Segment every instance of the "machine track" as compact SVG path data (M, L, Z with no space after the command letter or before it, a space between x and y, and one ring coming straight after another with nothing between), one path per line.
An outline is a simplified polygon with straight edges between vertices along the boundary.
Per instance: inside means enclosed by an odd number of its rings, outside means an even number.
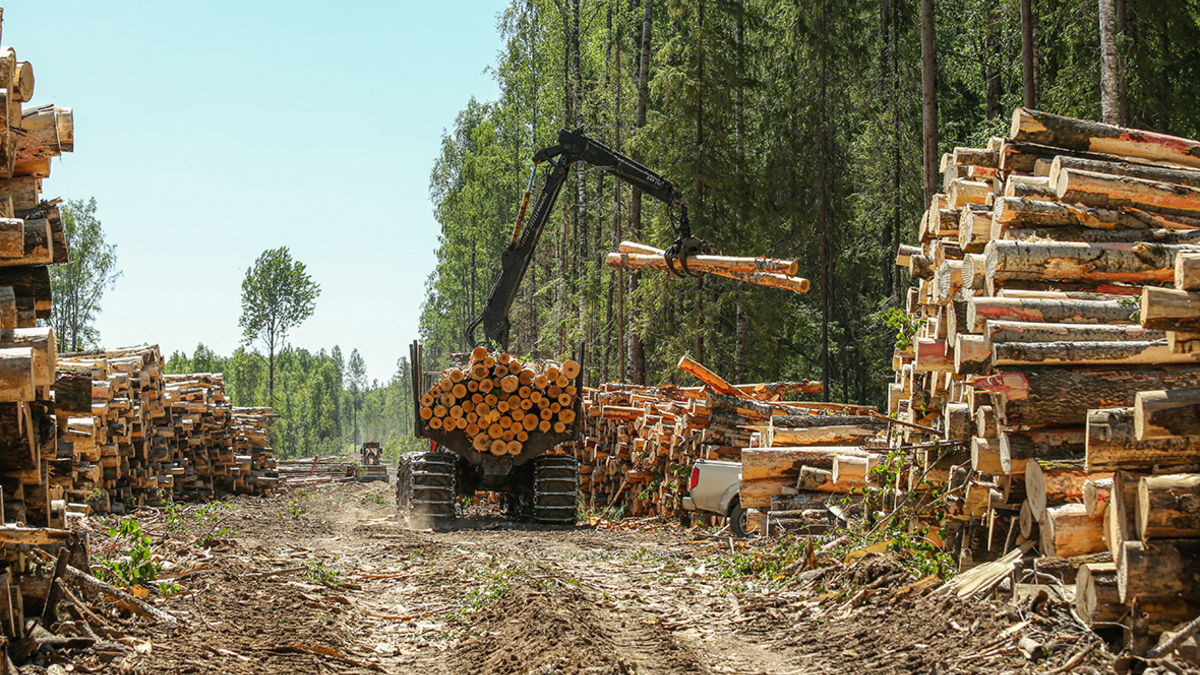
M578 464L575 457L562 455L538 457L534 462L534 486L533 519L538 522L557 524L572 524L576 521L578 480Z
M432 520L435 525L447 525L453 522L456 516L455 484L457 465L457 457L446 453L428 452L417 455L409 464L407 473L408 489L407 505L414 515ZM398 476L398 492L401 481Z

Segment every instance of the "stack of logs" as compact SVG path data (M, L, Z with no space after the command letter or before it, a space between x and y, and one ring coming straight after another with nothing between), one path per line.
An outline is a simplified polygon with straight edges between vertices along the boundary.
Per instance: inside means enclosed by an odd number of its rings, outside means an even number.
M56 498L89 505L99 512L124 513L128 506L159 503L164 495L176 500L205 500L224 492L269 494L279 480L266 439L266 424L272 413L266 408L234 409L226 396L222 374L163 375L161 353L156 345L118 350L59 355L55 390L59 430L58 457L49 474Z
M698 387L667 386L657 387L610 383L584 393L582 439L569 448L580 461L580 491L588 509L620 509L629 517L674 514L686 492L691 463L698 458L743 461L742 505L765 511L782 499L796 499L799 474L804 463L796 455L796 446L809 446L813 470L832 465L816 457L824 451L824 457L866 455L861 448L885 425L867 415L871 407L786 400L823 391L822 383L807 381L734 385L685 355L678 366L702 382Z
M1200 376L1200 174L1200 142L1017 108L1008 138L993 138L986 149L959 148L943 158L944 191L934 197L920 224L920 246L902 246L898 260L919 283L907 295L907 312L917 332L894 356L896 377L888 392L889 411L905 424L897 443L908 451L899 491L945 489L957 533L951 542L963 568L998 557L1023 542L1036 542L1042 558L1033 565L1077 586L1076 602L1082 618L1097 625L1121 621L1134 644L1200 613L1200 585L1194 572L1200 547L1200 427L1195 424Z
M463 366L454 366L441 373L420 400L419 415L429 430L461 431L476 452L489 453L498 457L519 455L531 438L541 434L562 434L574 425L576 418L575 406L578 393L575 381L580 372L580 364L572 359L561 364L534 362L523 363L516 357L505 352L492 353L482 346L471 351L469 362Z

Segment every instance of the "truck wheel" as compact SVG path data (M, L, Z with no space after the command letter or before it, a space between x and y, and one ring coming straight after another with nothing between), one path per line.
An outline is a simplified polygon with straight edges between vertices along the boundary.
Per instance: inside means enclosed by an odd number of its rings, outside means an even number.
M745 538L748 536L747 531L747 511L741 505L739 500L732 503L727 513L727 516L732 533L739 538Z
M434 525L444 525L452 523L455 517L455 491L456 457L445 453L427 452L418 455L411 463L409 498L410 507L414 515L430 519Z
M556 455L537 458L534 465L534 492L533 515L534 520L539 522L561 524L574 524L576 520L578 476L578 461L572 456Z

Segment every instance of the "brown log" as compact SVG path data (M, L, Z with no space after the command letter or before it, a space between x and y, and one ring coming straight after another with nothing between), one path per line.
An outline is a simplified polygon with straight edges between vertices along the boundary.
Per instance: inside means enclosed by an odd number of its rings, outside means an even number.
M1103 515L1110 501L1113 484L1113 478L1098 478L1089 480L1084 484L1083 495L1083 503L1089 515Z
M988 183L961 179L953 179L948 192L948 204L951 209L957 209L969 204L985 204L988 196L992 194L992 188Z
M863 443L867 439L876 436L879 430L877 426L837 425L820 427L800 428L773 427L767 435L769 446L780 447L809 446L850 446Z
M961 166L977 166L989 168L999 168L999 154L996 150L981 149L962 147L956 147L950 156L952 163Z
M961 375L968 374L980 374L986 371L990 363L991 356L981 335L959 334L956 338L956 345L953 356L954 372Z
M954 298L962 287L962 274L964 262L959 260L950 260L945 262L935 270L933 281L936 286L938 303L944 305Z
M1086 433L1084 428L1078 427L1055 429L1006 429L1001 432L998 444L999 460L1004 474L1022 473L1028 460L1043 459L1061 459L1081 456L1085 450Z
M1148 468L1160 465L1200 464L1200 437L1190 436L1160 438L1141 441L1136 438L1135 414L1132 407L1089 409L1087 416L1086 466L1089 471L1108 471L1123 468L1129 469Z
M734 396L739 397L743 396L742 392L734 387L728 382L712 371L684 354L679 360L677 367L692 375L718 393L728 396Z
M1163 228L1172 229L1195 227L1200 221L1189 217L1173 216L1134 210L1099 209L1075 204L1065 204L1054 201L1001 197L996 200L993 211L993 226L989 239L1000 239L1004 232L1019 228L1042 228L1071 227L1104 230L1142 230Z
M1120 300L1086 300L1046 298L994 297L975 297L968 300L966 330L961 332L983 333L987 322L993 320L1081 324L1124 324L1133 323L1130 318L1137 309Z
M976 426L975 435L990 440L999 438L999 433L995 411L993 406L989 405L982 405L975 409L975 424Z
M1045 177L1038 177L1010 174L1005 181L1003 196L1010 198L1032 199L1036 200L1055 199L1056 194L1049 179Z
M1160 340L1131 340L1122 342L1106 341L1050 342L1025 343L1021 342L997 342L992 345L992 366L1059 365L1077 365L1130 366L1188 364L1200 362L1200 355L1173 353L1165 338Z
M1033 343L1123 341L1138 341L1165 340L1166 332L1147 329L1137 324L1078 324L1029 322L998 320L989 320L986 324L984 335L989 345L996 343Z
M1076 611L1082 619L1090 625L1115 622L1125 613L1125 608L1121 605L1118 586L1116 562L1088 563L1080 565L1077 576L1074 606Z
M1175 257L1175 270L1174 285L1177 290L1186 291L1200 291L1200 253L1182 252Z
M916 338L915 343L916 352L915 367L916 372L954 372L954 358L946 356L946 345L945 340L938 340L927 338Z
M1198 247L1187 245L1144 243L1098 243L1021 241L997 240L989 242L986 250L988 279L1009 280L1085 281L1113 283L1131 283L1174 282L1174 258L1177 253L1200 251Z
M736 257L708 255L697 255L688 258L688 267L694 271L705 272L718 270L742 273L765 272L793 277L797 274L799 267L798 262L794 261L765 258ZM667 264L661 256L635 253L624 254L619 253L608 253L606 261L609 266L631 269L646 269L667 270Z
M992 211L978 211L965 206L961 211L957 234L957 241L964 252L971 253L981 253L991 236L992 224Z
M1140 441L1185 436L1200 436L1200 388L1194 389L1160 390L1139 392L1136 396L1134 406L1135 436Z
M1200 245L1200 229L1183 230L1159 228L1138 230L1128 229L1106 230L1075 227L1033 227L1008 229L1003 232L1002 239L1025 242L1057 242L1101 244L1118 244L1154 243L1168 245ZM1000 279L993 282L1011 284L1016 281ZM1084 283L1076 281L1069 283L1080 284ZM1098 286L1105 282L1096 281ZM1069 282L1057 282L1064 285Z
M835 457L831 474L832 483L839 485L854 485L859 486L866 485L869 481L869 472L880 464L880 457L876 455L854 456L840 455Z
M1168 474L1142 477L1138 485L1136 518L1138 540L1146 541L1152 539L1200 538L1200 474Z
M1174 168L1157 165L1120 161L1105 161L1060 155L1053 160L1048 169L1047 180L1052 185L1057 185L1060 173L1064 170L1076 170L1162 182L1200 188L1200 171L1191 169Z
M921 247L912 245L900 244L897 249L896 266L904 268L909 267L912 256L921 254Z
M1200 292L1187 291L1147 286L1142 289L1140 308L1140 322L1144 327L1167 331L1177 331L1195 333L1200 332Z
M1001 466L998 442L979 437L972 437L971 442L971 469L985 475L1003 475L1007 473Z
M1168 162L1189 167L1200 167L1200 142L1153 132L1125 128L1113 125L1061 116L1018 106L1014 111L1009 137L1014 141L1052 146L1082 152L1101 153L1118 156Z
M20 122L21 133L17 137L15 148L15 157L18 164L53 158L62 154L63 149L60 143L58 112L52 104L23 110Z
M34 369L34 354L32 349L28 347L12 347L8 348L0 348L0 402L12 402L31 401L35 398Z
M1117 405L1131 406L1138 391L1149 389L1170 389L1200 386L1200 366L1166 366L1132 369L1086 366L1071 368L1059 368L1051 366L1024 367L1019 371L1003 371L987 378L978 378L973 386L1004 394L998 410L1001 423L1012 426L1072 426L1084 423L1088 409Z
M1031 460L1026 462L1024 474L1027 500L1029 504L1032 517L1040 524L1043 512L1051 502L1059 502L1069 499L1082 499L1083 484L1093 476L1084 471L1082 461Z
M1150 598L1179 599L1191 602L1200 601L1200 565L1194 564L1200 557L1200 539L1159 539L1146 542L1133 540L1123 542L1120 558L1117 563L1119 596L1125 604L1131 603L1135 598L1142 599Z
M1115 209L1120 208L1137 208L1175 216L1195 217L1200 216L1200 189L1179 184L1099 173L1075 169L1063 169L1057 175L1055 187L1059 200L1082 204L1095 208Z
M969 404L965 403L948 403L943 412L944 431L943 436L947 441L957 441L966 442L973 436L975 426Z
M909 275L914 279L927 280L933 278L934 268L932 262L932 258L920 254L918 255L912 255L910 259L909 270Z
M747 481L781 478L791 478L794 484L804 466L831 471L836 457L843 456L866 456L860 448L835 446L831 447L783 448L779 447L753 448L743 448L741 453L742 471L742 480Z
M803 467L795 487L802 491L811 491L828 493L847 494L859 486L848 481L841 483L835 483L832 479L832 471L810 467Z
M961 286L964 291L978 291L984 288L986 280L986 257L979 253L967 253L964 258L961 274Z
M1048 556L1066 557L1090 554L1105 550L1103 539L1103 516L1088 515L1083 504L1072 503L1045 509L1039 522L1041 553Z

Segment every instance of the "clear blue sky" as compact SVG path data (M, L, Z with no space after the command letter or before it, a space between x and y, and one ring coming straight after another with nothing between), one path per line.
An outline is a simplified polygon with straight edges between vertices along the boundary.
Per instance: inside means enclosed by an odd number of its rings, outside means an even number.
M105 346L158 342L166 354L179 348L190 353L200 341L225 354L239 342L240 283L246 269L263 249L288 245L323 289L314 315L290 338L293 344L315 350L339 344L347 355L355 346L364 354L371 377L386 380L415 334L424 281L434 265L437 227L428 197L428 176L444 131L471 96L492 101L498 88L486 70L502 46L495 25L504 0L438 2L343 0L339 2L260 0L189 2L161 1L7 0L4 4L3 42L34 67L36 85L33 103L74 107L76 150L55 161L44 197L96 198L107 235L116 246L123 275L107 298L98 325Z

